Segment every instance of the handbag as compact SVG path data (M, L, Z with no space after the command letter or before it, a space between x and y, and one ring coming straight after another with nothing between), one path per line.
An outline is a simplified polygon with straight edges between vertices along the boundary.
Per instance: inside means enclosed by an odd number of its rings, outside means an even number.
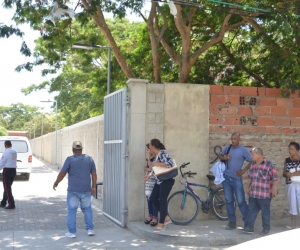
M155 178L152 175L145 183L145 195L148 197L150 197L154 186L156 182Z
M175 165L169 168L157 166L153 166L152 169L154 173L160 181L165 181L173 178L177 176L178 174L178 168L174 159L173 160L174 164Z

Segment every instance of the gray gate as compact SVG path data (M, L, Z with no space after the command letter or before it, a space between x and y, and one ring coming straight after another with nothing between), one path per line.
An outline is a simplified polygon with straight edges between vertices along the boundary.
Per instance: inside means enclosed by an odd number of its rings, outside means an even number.
M126 193L125 180L126 154L126 126L127 104L127 89L125 88L105 96L104 101L104 157L103 180L103 214L124 228L125 224L125 215L127 211L125 205L125 197Z

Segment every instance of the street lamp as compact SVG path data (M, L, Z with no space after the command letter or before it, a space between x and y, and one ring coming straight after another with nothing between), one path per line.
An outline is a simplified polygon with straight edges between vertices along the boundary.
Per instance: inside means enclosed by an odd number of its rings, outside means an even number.
M111 93L110 92L111 80L111 47L107 46L94 45L76 44L72 45L72 48L83 49L87 50L100 49L107 49L108 51L108 65L107 82L107 94Z
M57 164L57 101L55 100L52 101L50 100L46 101L39 101L42 102L55 102L56 108L56 115L55 130L55 148L54 152L55 154L55 158L54 156L55 160L54 165L57 165L59 170L59 166Z

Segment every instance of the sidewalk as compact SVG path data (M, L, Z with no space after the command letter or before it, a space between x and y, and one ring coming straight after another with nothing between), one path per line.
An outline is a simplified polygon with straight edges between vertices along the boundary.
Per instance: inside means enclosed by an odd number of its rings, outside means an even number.
M220 247L218 246L228 247L261 237L259 234L262 230L261 218L257 218L255 223L254 234L244 234L239 229L231 230L224 229L229 221L221 221L217 219L211 219L202 221L198 220L193 221L191 224L184 226L176 225L172 224L168 225L166 231L158 233L153 233L151 226L147 225L142 222L129 223L128 228L136 235L142 238L150 239L158 241L177 245L211 247ZM277 219L272 219L270 234L280 233L286 231L286 227L290 222L290 218L281 218ZM243 225L243 221L238 221L237 226L241 228Z
M257 218L255 225L255 233L251 235L241 233L238 229L234 230L225 230L228 221L221 221L211 216L212 219L203 221L197 220L186 226L181 226L172 224L168 225L166 231L159 233L154 233L151 226L144 224L143 221L129 223L125 229L120 227L103 215L101 199L93 199L93 210L96 236L88 237L84 228L83 216L80 210L78 212L78 227L77 238L70 239L63 236L66 232L65 219L66 215L65 198L66 194L63 187L67 183L60 185L59 190L61 192L57 198L53 197L52 190L47 196L39 194L40 203L44 203L48 202L55 211L50 211L48 206L42 207L37 209L44 211L44 215L49 214L54 217L50 224L45 222L37 212L35 218L23 218L28 220L26 225L30 224L30 220L34 221L35 227L22 230L14 228L0 232L0 238L2 242L1 249L12 249L16 248L21 249L82 249L134 249L142 247L149 250L156 249L164 250L168 249L172 250L176 249L181 250L189 249L208 250L221 250L253 239L260 238L259 232L261 232L261 219ZM271 229L270 234L284 232L286 227L290 222L290 218L273 218L271 221ZM44 173L44 175L52 174L48 185L46 180L40 180L46 185L51 187L54 178L59 170L44 162L51 173ZM33 200L26 199L23 204L27 204L32 212L31 216L36 209L32 206ZM8 217L0 216L0 225L5 223ZM244 226L241 220L236 224L239 226ZM6 215L7 211L1 211L1 215ZM14 211L8 211L12 213L18 213L17 209ZM22 217L26 215L26 210L24 209ZM34 181L34 172L32 175L32 181Z

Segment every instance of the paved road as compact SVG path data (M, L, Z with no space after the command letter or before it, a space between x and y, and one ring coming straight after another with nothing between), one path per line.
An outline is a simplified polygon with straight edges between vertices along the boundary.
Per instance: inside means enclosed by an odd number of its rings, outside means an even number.
M162 250L167 249L203 249L223 249L222 247L214 248L186 246L178 246L145 239L141 239L134 235L127 229L121 228L105 217L100 209L101 205L98 200L93 206L95 229L96 235L92 237L88 237L84 229L84 224L83 215L79 209L77 219L77 238L73 239L65 238L64 235L66 231L66 196L67 182L66 177L59 185L55 192L52 187L57 175L57 170L51 166L40 161L34 157L32 171L29 182L21 176L17 176L13 184L13 192L16 202L16 210L10 210L0 209L0 249L103 249L134 249L142 247L146 249L158 249ZM2 193L3 189L0 185L0 190Z

